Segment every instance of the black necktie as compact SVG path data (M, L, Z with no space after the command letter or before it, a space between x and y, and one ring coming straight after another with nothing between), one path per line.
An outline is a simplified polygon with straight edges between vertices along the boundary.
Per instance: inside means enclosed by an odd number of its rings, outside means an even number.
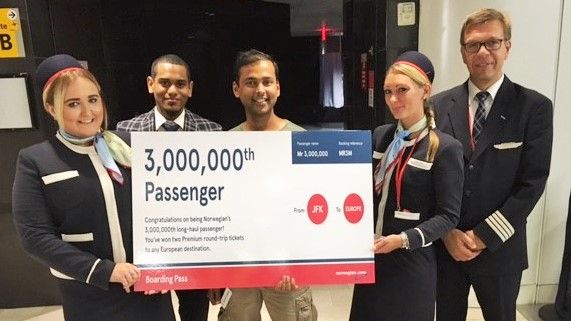
M483 91L476 94L476 98L478 102L478 106L476 110L474 119L473 128L473 137L474 145L476 145L478 141L486 120L485 111L485 100L491 95L487 91Z
M167 120L167 121L164 122L162 126L163 127L165 131L178 131L180 127L179 125L172 121Z

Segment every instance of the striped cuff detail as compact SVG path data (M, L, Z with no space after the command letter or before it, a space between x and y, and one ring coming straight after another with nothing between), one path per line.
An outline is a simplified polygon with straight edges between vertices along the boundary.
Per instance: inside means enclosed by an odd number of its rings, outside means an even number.
M503 242L507 241L515 232L514 228L501 212L495 211L492 215L488 216L485 220L486 222L502 241Z
M433 244L430 242L426 243L426 240L424 235L421 229L419 228L413 228L419 233L422 242L421 247L427 247Z
M421 242L421 247L425 246L425 238L422 232L419 228L414 228L414 230L416 230L420 235L422 243Z
M71 280L75 280L73 278L52 268L50 268L50 271L52 275L61 279Z
M90 284L90 279L95 269L95 268L97 265L101 260L102 259L97 259L93 265L86 280L86 283Z

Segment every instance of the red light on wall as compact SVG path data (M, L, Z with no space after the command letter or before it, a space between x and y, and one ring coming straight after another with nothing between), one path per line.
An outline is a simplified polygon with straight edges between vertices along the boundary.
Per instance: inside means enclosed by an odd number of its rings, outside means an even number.
M327 37L328 33L333 31L333 29L327 27L325 21L322 21L321 28L317 29L321 34L321 42L325 43L327 41Z

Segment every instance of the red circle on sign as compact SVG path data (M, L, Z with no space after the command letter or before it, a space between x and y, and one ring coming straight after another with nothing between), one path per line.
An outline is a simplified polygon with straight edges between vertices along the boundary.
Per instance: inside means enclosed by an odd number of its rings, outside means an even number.
M307 206L307 210L309 218L314 224L320 224L324 222L327 216L328 212L328 207L327 202L323 196L319 194L314 194L309 200Z
M348 195L344 202L343 211L344 209L344 214L346 218L349 222L354 224L359 222L362 218L364 213L364 207L363 202L360 196L354 193Z

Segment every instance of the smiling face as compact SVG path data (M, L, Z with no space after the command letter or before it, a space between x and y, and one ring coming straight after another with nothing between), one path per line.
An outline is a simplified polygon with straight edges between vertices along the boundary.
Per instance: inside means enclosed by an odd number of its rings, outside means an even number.
M273 63L267 60L261 60L254 63L242 66L239 71L239 77L238 82L233 81L233 93L237 99L238 97L245 108L246 116L251 117L267 116L273 114L275 105L280 94L280 87L279 82L276 77L276 72Z
M154 96L155 102L161 115L170 120L176 119L180 114L184 108L188 100L192 95L192 87L193 83L189 80L189 76L185 66L165 62L161 62L157 64L154 77L149 76L147 79L148 92Z
M62 129L69 134L80 138L84 138L94 136L102 127L105 117L105 108L97 85L91 80L81 76L72 78L63 93L62 105L57 108L50 104L46 105L47 110L56 120ZM56 104L61 104L56 99Z
M474 53L467 52L463 45L461 48L462 58L467 67L470 74L470 78L479 89L485 90L502 77L503 73L503 66L508 57L511 46L511 42L505 39L504 28L501 22L497 20L493 20L482 23L473 25L465 30L463 39L464 43L479 43L491 40L503 40L498 50L487 50L483 44L478 51Z
M427 84L422 86L416 83L409 77L403 74L394 71L390 71L385 78L384 89L385 102L389 107L394 118L400 121L405 129L409 128L421 119L424 115L424 107L423 102L430 94L430 85Z

